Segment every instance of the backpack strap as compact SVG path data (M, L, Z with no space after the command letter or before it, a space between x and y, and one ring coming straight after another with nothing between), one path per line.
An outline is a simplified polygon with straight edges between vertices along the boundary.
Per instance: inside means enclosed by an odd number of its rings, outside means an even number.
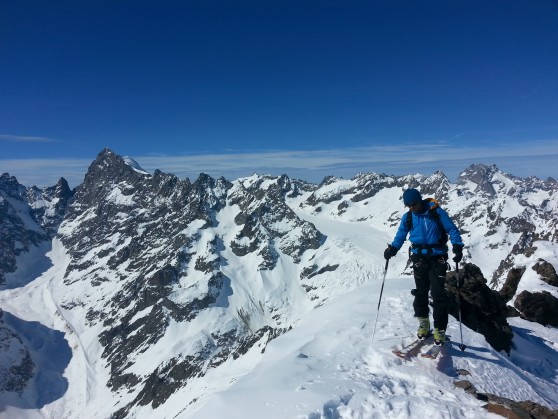
M413 225L412 214L412 210L411 212L410 208L407 214L406 221L406 227L409 232L412 229Z

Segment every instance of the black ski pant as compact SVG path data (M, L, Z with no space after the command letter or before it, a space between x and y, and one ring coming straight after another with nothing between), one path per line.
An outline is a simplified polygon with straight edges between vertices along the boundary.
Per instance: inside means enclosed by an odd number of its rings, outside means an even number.
M446 330L448 322L448 309L450 302L445 290L445 283L446 273L448 269L447 260L447 255L428 257L413 254L411 257L416 287L414 294L414 301L413 305L415 313L415 317L429 317L428 295L430 290L433 302L433 313L434 327L442 330Z

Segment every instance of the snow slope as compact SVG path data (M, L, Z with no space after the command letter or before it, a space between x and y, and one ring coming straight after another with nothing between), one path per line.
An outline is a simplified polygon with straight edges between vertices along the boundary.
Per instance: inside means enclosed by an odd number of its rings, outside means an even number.
M459 379L457 371L463 368L472 374L466 377L478 390L517 400L531 400L555 409L558 405L558 331L518 319L512 321L517 349L510 356L493 351L482 336L464 327L463 338L467 348L464 353L459 350L459 324L454 318L449 321L448 333L453 340L438 361L416 358L408 361L399 359L392 354L392 348L413 341L416 322L412 315L411 279L393 277L393 270L389 269L379 314L377 307L382 278L377 277L370 283L328 302L305 317L293 331L277 338L269 344L261 361L252 372L234 381L228 389L205 397L193 418L242 418L249 417L282 418L373 418L394 417L469 418L490 417L480 402L452 384ZM321 231L343 231L347 240L362 244L363 229L348 228L340 223L322 221ZM368 249L376 249L380 241L368 235ZM374 322L378 314L376 337L372 342Z

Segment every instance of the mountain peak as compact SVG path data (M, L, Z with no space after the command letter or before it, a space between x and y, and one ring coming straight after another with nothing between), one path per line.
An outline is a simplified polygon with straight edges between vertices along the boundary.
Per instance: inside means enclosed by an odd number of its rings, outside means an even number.
M19 183L16 177L12 176L8 173L3 173L0 177L0 190L4 191L8 195L16 198L24 194L25 187Z
M500 172L499 168L494 164L489 165L480 163L482 164L472 164L459 175L459 179L464 177L470 180L479 179L484 179L492 177L495 173Z
M128 157L123 157L106 148L99 153L97 157L90 166L85 176L84 185L88 186L92 183L101 184L112 184L120 180L126 179L133 182L150 174L141 168L134 160Z
M492 184L492 180L494 175L501 172L496 165L476 164L472 164L458 176L458 182L461 186L471 182L478 186L473 190L476 192L483 192L492 196L496 194L496 192Z

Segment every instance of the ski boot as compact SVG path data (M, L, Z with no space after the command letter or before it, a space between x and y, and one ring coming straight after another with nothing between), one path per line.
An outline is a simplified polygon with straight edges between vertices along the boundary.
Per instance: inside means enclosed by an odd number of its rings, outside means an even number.
M424 318L418 318L419 322L419 327L417 331L417 337L420 339L424 339L431 335L429 318L428 317Z
M445 330L441 330L435 327L433 335L434 339L434 343L439 346L443 345L445 342L446 341Z

